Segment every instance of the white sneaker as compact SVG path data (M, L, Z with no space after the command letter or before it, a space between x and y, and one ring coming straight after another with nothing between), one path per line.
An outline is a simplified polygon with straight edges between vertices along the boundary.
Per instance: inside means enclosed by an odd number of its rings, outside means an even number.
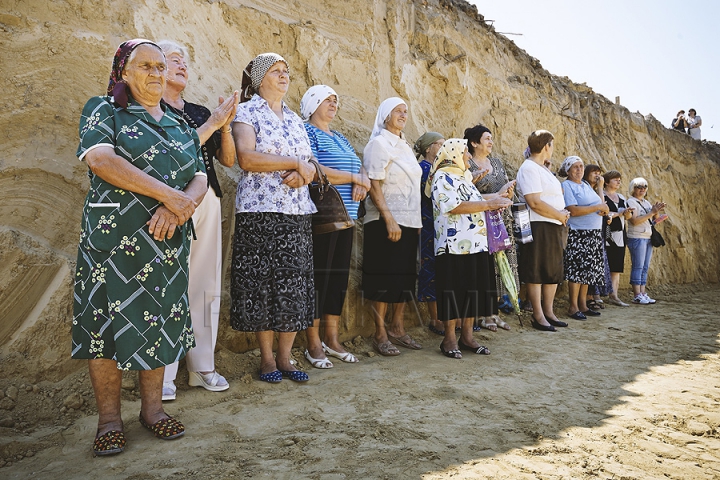
M176 387L173 381L169 382L163 382L162 395L162 401L172 401L176 399Z
M656 302L656 300L650 297L645 293L643 294L642 294L646 300L647 300L648 304L655 304Z
M188 386L201 386L207 390L217 392L227 390L229 385L226 379L215 371L208 374L203 374L199 372L189 372Z
M645 305L650 304L650 303L646 297L642 294L639 294L633 298L632 303L637 304Z

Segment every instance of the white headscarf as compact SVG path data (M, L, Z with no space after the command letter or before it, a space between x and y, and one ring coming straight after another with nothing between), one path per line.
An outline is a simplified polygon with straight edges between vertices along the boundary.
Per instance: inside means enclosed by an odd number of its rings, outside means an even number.
M371 140L381 134L382 130L385 129L385 121L392 111L395 108L399 105L407 105L405 101L398 97L390 97L382 102L379 106L374 125L370 138Z
M307 122L322 102L323 102L330 96L334 95L338 97L337 93L330 87L326 85L317 85L310 87L302 97L300 109L303 120Z
M566 177L571 167L576 163L583 163L583 161L580 157L576 156L568 156L563 162L558 172L560 176Z

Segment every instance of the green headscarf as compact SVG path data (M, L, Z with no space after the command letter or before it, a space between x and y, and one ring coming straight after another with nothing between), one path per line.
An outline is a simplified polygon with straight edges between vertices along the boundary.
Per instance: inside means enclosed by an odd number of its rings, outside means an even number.
M421 159L425 157L428 148L435 142L444 138L440 133L434 132L427 132L420 136L417 140L414 145L414 149L417 154L419 159Z

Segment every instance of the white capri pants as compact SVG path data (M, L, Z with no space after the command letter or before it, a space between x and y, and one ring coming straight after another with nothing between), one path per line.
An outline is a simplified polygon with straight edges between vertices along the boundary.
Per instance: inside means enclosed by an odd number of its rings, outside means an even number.
M221 203L213 189L209 188L203 200L195 211L192 217L197 240L192 240L189 257L189 277L188 296L191 318L196 344L195 348L190 349L185 357L188 371L197 372L209 372L215 370L214 353L218 330L221 287L222 246ZM164 382L174 381L177 375L178 362L165 366Z

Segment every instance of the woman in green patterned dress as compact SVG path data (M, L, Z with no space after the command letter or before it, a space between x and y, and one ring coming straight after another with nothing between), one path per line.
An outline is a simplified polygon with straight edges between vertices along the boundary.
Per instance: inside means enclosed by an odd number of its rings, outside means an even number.
M115 54L107 96L91 98L84 107L80 123L80 143L77 154L89 167L90 187L84 206L75 280L72 337L72 358L87 359L99 414L98 429L92 451L98 456L122 452L125 444L120 408L122 370L139 370L141 402L140 423L162 439L177 438L184 433L184 425L163 412L161 393L165 365L178 361L194 344L187 299L188 277L188 251L192 234L191 216L207 189L198 136L182 119L160 105L166 82L166 60L160 48L148 40L137 39L122 43Z

